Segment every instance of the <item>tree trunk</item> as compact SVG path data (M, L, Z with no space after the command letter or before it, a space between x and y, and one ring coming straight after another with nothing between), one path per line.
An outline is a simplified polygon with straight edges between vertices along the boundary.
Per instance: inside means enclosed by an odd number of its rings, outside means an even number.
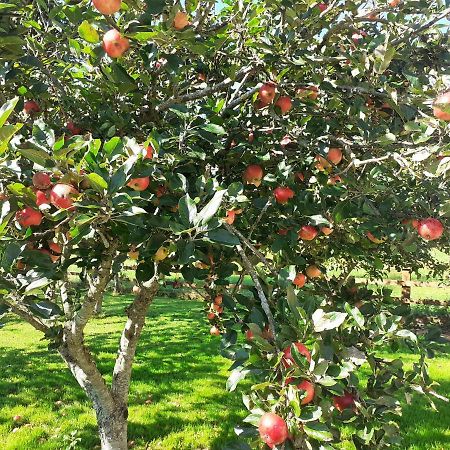
M122 294L121 283L120 277L119 273L118 273L114 275L113 282L113 295L118 295Z
M101 447L102 450L127 450L128 447L127 442L127 419L126 414L120 411L115 411L111 414L104 414L104 412L97 412L97 417Z
M94 311L95 316L96 315L98 315L102 313L102 309L103 297L101 297L96 303Z

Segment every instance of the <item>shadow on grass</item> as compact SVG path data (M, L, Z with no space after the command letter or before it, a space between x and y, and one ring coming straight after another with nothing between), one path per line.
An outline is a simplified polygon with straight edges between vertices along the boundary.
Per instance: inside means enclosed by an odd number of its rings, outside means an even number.
M220 449L229 438L233 438L233 425L242 419L241 402L239 395L224 392L226 377L223 371L224 361L217 356L220 340L209 337L200 302L157 299L151 307L136 355L130 397L129 438L143 444L154 440L160 441L175 431L179 432L189 428L191 433L198 427L210 424L215 427L215 443L210 448ZM2 347L0 363L2 374L0 381L0 409L5 410L28 406L42 402L58 416L61 412L53 405L58 401L64 401L64 415L71 416L86 412L91 405L57 354L48 352L41 344L39 351L29 347L26 351ZM125 321L124 308L131 300L131 296L114 297L109 295L104 304L104 317L94 320L86 340L98 362L99 370L110 380L121 329ZM82 440L76 448L92 450L99 443L95 426L85 422L77 434ZM10 416L0 415L0 424L11 421ZM180 406L175 402L178 398L189 397L193 401L183 400ZM221 405L218 418L214 415L215 405ZM144 404L151 395L151 405ZM49 371L49 365L56 368Z

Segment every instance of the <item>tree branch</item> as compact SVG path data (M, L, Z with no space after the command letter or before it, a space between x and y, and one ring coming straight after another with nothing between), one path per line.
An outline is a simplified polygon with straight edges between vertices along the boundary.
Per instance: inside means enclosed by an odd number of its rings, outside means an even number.
M10 302L5 300L1 300L7 305L8 305L12 312L27 322L37 330L42 332L45 334L51 328L45 324L37 317L32 314L25 305L18 301Z
M275 324L274 320L269 304L259 280L258 276L254 268L250 262L243 249L240 245L235 246L242 260L243 265L252 278L259 296L261 303L261 305L267 317L270 329L272 333L275 341L276 335Z
M223 81L214 85L198 91L176 97L173 97L164 102L163 102L156 107L156 111L161 112L169 109L172 105L186 102L206 97L214 93L222 90L228 87L234 82L253 70L253 68L246 67L240 70L236 73L235 79L227 78Z
M265 264L275 278L277 278L278 274L275 269L272 265L263 254L252 245L249 240L238 231L235 227L224 222L223 224L228 230L239 238L245 246L246 246Z
M116 359L113 372L112 389L112 394L115 401L119 402L119 406L125 410L127 407L127 402L132 366L136 349L145 320L148 308L156 294L159 287L159 278L155 264L155 274L150 281L141 286L140 292L136 295L134 301L127 308L128 318L123 330L119 345L118 355Z

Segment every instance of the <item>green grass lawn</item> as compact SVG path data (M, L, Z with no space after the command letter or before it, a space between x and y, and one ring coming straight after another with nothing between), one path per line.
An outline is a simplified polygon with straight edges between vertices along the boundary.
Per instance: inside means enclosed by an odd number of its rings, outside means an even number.
M218 355L219 339L210 337L200 302L169 299L158 299L152 306L136 357L130 397L129 438L135 442L135 449L167 450L174 449L222 449L236 438L232 429L245 415L239 393L227 393L224 388L229 362ZM47 351L45 341L40 340L41 335L27 325L11 319L1 331L0 376L0 450L73 449L93 450L98 445L94 415L86 398L58 356ZM406 440L401 448L411 450L434 450L450 448L450 409L447 404L439 403L440 411L436 414L419 399L405 409L405 413L401 420L401 428ZM120 330L124 319L122 313L127 297L107 297L105 304L105 317L94 321L87 329L89 344L98 356L100 370L107 375L111 373ZM450 360L439 356L430 362L432 377L441 383L439 393L450 394ZM12 419L15 414L23 417L19 426ZM405 361L412 362L414 355L401 355Z

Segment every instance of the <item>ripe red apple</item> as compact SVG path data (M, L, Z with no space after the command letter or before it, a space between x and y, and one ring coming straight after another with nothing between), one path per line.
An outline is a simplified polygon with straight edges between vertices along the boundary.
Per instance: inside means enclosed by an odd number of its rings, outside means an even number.
M294 191L291 189L287 187L276 187L274 191L274 196L276 200L276 202L281 204L285 204L289 201L288 200L294 197Z
M291 346L287 346L283 351L282 365L286 368L290 367L296 364L292 357L291 350ZM300 354L304 356L307 360L309 363L311 360L311 355L308 349L305 345L300 342L295 342L294 344Z
M234 223L236 214L234 210L228 210L226 213L226 217L223 221L231 225L232 224Z
M334 175L330 177L329 178L327 182L328 185L336 185L338 183L342 183L343 180L342 179L339 175Z
M223 311L223 307L219 304L213 303L212 305L212 309L216 311L217 313L221 314Z
M210 329L210 334L214 336L218 336L220 335L220 331L216 326L212 326Z
M341 162L343 157L342 150L339 148L335 147L331 147L328 151L327 156L328 161L336 165L340 163Z
M298 233L298 238L300 239L309 241L312 240L317 236L318 232L317 228L313 226L309 225L304 225L306 226L302 226Z
M214 299L214 303L217 305L221 305L223 301L223 296L221 295L217 295Z
M332 168L332 166L328 160L323 157L319 155L317 155L315 156L316 162L315 167L319 170L321 171L328 170Z
M213 320L215 317L215 313L213 312L209 312L207 315L207 317L209 320Z
M245 336L247 341L249 341L253 340L254 336L254 333L249 329L248 328L245 332Z
M331 234L332 232L333 234L333 229L329 227L322 227L321 230L322 233L327 236Z
M247 167L243 173L243 180L248 184L252 184L256 186L256 187L260 186L262 178L263 178L264 174L263 169L258 165L251 165Z
M305 405L310 403L314 398L315 391L314 386L310 381L306 380L302 380L296 387L300 390L305 391L306 395L301 401L301 405ZM288 377L285 381L286 385L290 384L295 379L292 377Z
M130 45L129 40L121 35L119 31L115 29L110 29L103 37L103 47L108 56L112 58L119 58L129 49Z
M280 108L282 114L284 114L288 112L292 107L292 102L289 96L281 96L277 101L275 104L276 107Z
M444 229L443 225L438 219L432 218L427 218L419 221L417 228L418 233L423 239L428 240L434 240L438 239L442 236Z
M35 187L39 189L46 189L50 187L52 183L51 179L49 174L44 172L38 172L34 174L32 178L32 182Z
M263 105L267 105L273 102L275 98L276 91L276 87L275 83L271 82L269 82L262 85L259 89L258 96L260 101Z
M307 280L307 277L302 273L297 273L296 276L293 281L293 284L300 288L302 288L305 284Z
M17 221L22 227L39 226L43 219L42 213L30 207L25 207L23 210L17 211L15 217Z
M311 265L306 268L306 274L308 278L317 278L321 277L322 273L319 268L315 265Z
M279 235L286 236L288 232L288 229L279 229L277 233Z
M343 396L334 396L333 399L333 403L336 409L341 412L346 409L354 409L355 405L355 395L349 392L345 392Z
M69 121L66 123L66 127L71 134L74 135L81 135L82 133L82 129L79 127L75 125L73 121Z
M317 6L317 8L321 11L319 12L324 12L328 7L329 6L325 3L319 3Z
M309 99L315 101L318 97L319 94L318 89L316 86L305 86L307 87L302 87L296 90L296 96L300 98L301 99Z
M110 15L115 13L119 11L121 6L121 0L92 0L92 2L95 8L101 13L105 15Z
M303 182L305 181L305 177L303 173L301 172L296 172L294 175L294 181L300 183L298 182Z
M37 102L33 100L29 100L24 103L24 112L27 114L37 113L41 111L39 106Z
M380 244L384 242L386 240L384 239L380 239L376 237L370 232L368 231L366 234L367 238L372 242L376 244Z
M73 186L66 184L56 184L52 189L50 193L50 201L56 208L61 209L73 209L73 197L77 196L79 193Z
M450 121L450 112L447 112L441 109L440 109L439 105L444 105L447 109L450 105L450 91L447 91L437 97L434 103L433 109L433 113L436 118L442 120L446 121Z
M272 330L268 327L270 326L266 325L262 332L262 337L267 340L273 340L274 336Z
M150 179L148 175L147 177L135 178L130 180L126 185L136 191L144 191L148 187L150 183Z
M62 248L59 244L49 240L48 245L50 249L50 250L57 254L61 254L62 252Z
M286 422L279 416L273 413L266 413L261 417L258 428L260 436L263 442L267 444L271 448L278 445L283 443L289 437L289 433Z
M176 30L180 31L184 29L186 26L190 25L190 22L186 13L181 11L178 11L175 16L173 22L173 26Z
M146 149L146 156L145 154L144 159L153 159L154 151L153 145L149 144Z
M44 205L48 205L50 204L49 191L43 191L39 190L37 191L36 192L36 205L39 206Z
M390 5L388 6L394 7L398 6L401 2L401 0L391 0L388 4Z
M416 229L418 228L419 224L420 221L416 219L412 219L411 222L411 226Z

